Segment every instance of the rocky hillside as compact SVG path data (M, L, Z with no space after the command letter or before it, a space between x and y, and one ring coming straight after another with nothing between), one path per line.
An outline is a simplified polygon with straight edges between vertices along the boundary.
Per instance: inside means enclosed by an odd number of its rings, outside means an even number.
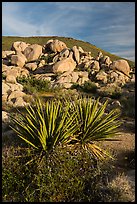
M35 37L20 37L6 36L2 36L2 50L10 50L12 43L16 41L23 41L31 44L35 44L44 45L48 40L53 39L57 39L64 42L67 46L68 47L78 46L82 47L86 52L91 52L93 57L95 57L100 50L104 55L105 55L109 56L113 61L118 59L121 57L112 54L104 50L93 45L88 42L86 42L72 38L66 37L53 36ZM135 63L132 61L125 59L126 60L127 60L130 66L133 67L135 66ZM124 59L123 57L122 59Z
M113 60L108 55L104 55L101 50L96 55L86 51L80 46L75 45L72 47L68 47L67 44L62 41L55 39L49 39L46 43L42 45L38 44L31 44L24 41L16 41L11 44L11 49L6 51L2 51L2 72L3 76L2 87L2 101L8 105L19 106L23 106L27 103L22 99L25 97L25 93L23 91L23 86L17 82L17 78L22 77L28 78L30 76L36 79L50 81L52 87L61 87L67 89L71 88L77 85L82 86L86 83L94 85L97 89L99 94L103 94L107 90L117 90L124 85L129 82L135 82L135 75L132 67L130 67L128 61L123 59Z

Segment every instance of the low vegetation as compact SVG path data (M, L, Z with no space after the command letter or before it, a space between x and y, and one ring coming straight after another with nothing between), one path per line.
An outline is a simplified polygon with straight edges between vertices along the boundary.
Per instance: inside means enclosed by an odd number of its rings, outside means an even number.
M47 92L52 92L56 91L57 88L52 87L50 81L47 80L37 79L31 76L29 77L18 77L17 82L23 85L24 92L30 94L42 93Z
M44 157L40 160L38 155L34 154L33 150L21 147L7 148L3 149L2 160L2 187L2 192L3 202L123 202L132 201L133 197L134 197L127 179L123 176L118 175L118 179L114 182L115 174L115 169L109 164L109 160L104 162L100 162L96 165L87 152L78 148L74 148L67 146L63 147L59 145L49 156L48 158ZM31 161L26 164L27 160Z

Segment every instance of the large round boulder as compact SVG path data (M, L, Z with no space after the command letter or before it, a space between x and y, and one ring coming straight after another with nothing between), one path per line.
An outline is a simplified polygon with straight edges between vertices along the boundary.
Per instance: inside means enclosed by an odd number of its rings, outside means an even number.
M26 58L27 58L27 62L29 62L37 60L42 53L42 46L37 44L34 44L29 46L23 51L25 52L23 52Z
M63 49L67 48L66 44L63 42L56 39L57 40L50 41L49 46L50 50L54 52L61 52Z
M117 70L125 74L125 75L129 76L130 71L130 67L127 61L122 59L121 60L117 60L112 62L112 64L110 64L110 68L114 70Z
M11 49L12 50L18 52L16 51L20 51L23 52L26 48L27 47L30 45L31 44L29 44L25 42L19 41L17 41L13 43Z
M61 73L65 72L70 71L70 72L74 70L76 66L76 62L71 58L66 58L66 59L59 61L54 64L52 69L53 73Z
M20 52L16 52L18 53L16 55L12 55L11 58L11 64L14 65L21 67L23 67L24 66L26 61L27 61L26 57Z

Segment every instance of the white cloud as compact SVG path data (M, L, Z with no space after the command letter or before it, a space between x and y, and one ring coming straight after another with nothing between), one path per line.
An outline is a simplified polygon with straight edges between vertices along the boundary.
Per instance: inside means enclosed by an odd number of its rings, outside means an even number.
M112 52L112 54L119 56L123 58L130 59L128 60L135 61L135 49L128 49L130 50L122 51Z
M53 4L51 5L57 6L57 8L65 11L69 11L70 10L74 12L74 11L85 12L90 11L91 13L92 9L93 3L85 2L55 2L50 4Z
M130 12L133 10L128 10L127 4L122 4L122 2L46 2L42 3L37 2L33 2L33 6L26 10L25 9L26 4L32 4L29 2L26 3L22 2L3 2L2 5L2 31L3 35L30 36L40 35L47 36L51 36L55 35L69 37L77 38L82 40L87 41L109 52L124 53L124 55L134 58L135 34L135 30L133 14ZM129 2L128 6L133 5ZM128 52L133 54L129 56ZM122 6L126 6L126 9L124 8ZM111 11L113 14L111 17ZM119 51L122 49L124 51Z
M20 11L20 7L19 4L15 3L15 1L13 5L11 2L9 2L5 3L5 1L3 5L2 20L2 32L4 36L4 33L13 33L13 35L24 36L30 35L36 33L36 27L28 22L25 22L21 16L19 15Z

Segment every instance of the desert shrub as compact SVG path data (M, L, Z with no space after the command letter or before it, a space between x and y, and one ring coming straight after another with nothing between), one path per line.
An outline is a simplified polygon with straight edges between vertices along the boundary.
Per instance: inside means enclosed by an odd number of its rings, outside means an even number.
M106 193L103 195L104 199L103 197L104 202L132 202L136 199L135 198L134 192L128 179L127 176L124 175L124 172L123 174L119 174L106 185L106 189L105 187Z
M128 117L135 118L135 95L131 95L133 96L123 96L120 100L120 102L122 106L122 115Z
M106 86L102 88L99 90L99 95L105 97L106 97L106 96L111 98L114 99L119 99L120 98L122 94L122 90L121 87L115 86L110 86L106 87Z
M71 89L73 89L80 90L81 88L81 86L77 83L73 83L71 87Z
M96 166L88 153L78 148L73 149L73 148L67 146L65 147L59 146L52 152L48 158L44 157L40 162L39 156L34 154L33 150L28 149L24 148L11 148L3 150L2 179L2 196L3 202L66 202L95 201L99 201L100 190L99 190L103 183L106 183L108 176L108 168L110 172L110 167L101 162ZM31 161L26 164L27 160Z
M5 202L127 202L131 202L134 198L134 194L129 183L127 179L124 175L120 175L116 177L116 170L110 164L109 160L101 162L95 163L92 159L91 155L87 152L83 150L78 146L74 148L75 147L69 146L59 146L47 157L43 157L40 161L39 155L35 153L33 149L24 148L16 147L12 147L3 149L2 160L2 201Z
M45 64L51 63L53 59L53 57L56 55L54 53L52 54L49 53L47 56L43 55L37 60L37 64L39 64L41 60L44 60L45 62Z
M91 93L96 93L97 91L97 87L95 83L90 81L91 80L87 81L82 85L82 89L84 92Z
M26 166L25 164L28 155L29 158L29 151L27 156L26 156L24 155L28 152L26 151L22 152L20 147L15 147L17 148L10 146L12 147L6 148L8 147L3 148L2 161L2 167L3 165L2 174L2 197L3 201L10 202L16 201L17 202L21 201L23 198L24 192L23 192L25 189L32 181L34 173L34 168L32 168L32 166ZM29 168L31 167L31 171ZM34 166L34 161L33 164Z
M22 77L18 77L17 80L17 82L23 85L24 92L31 94L34 93L40 92L44 92L53 91L53 90L49 81L48 80L44 80L36 79L33 77L27 77L29 78Z
M78 99L79 95L80 95L76 89L60 89L59 91L55 91L55 96L53 96L57 99L61 99L59 100L64 101L64 99L67 100L71 100L69 99L74 100Z
M95 83L90 81L90 80L83 83L85 84L79 85L78 83L74 83L71 88L71 89L75 89L80 91L81 92L92 93L96 93L97 91L97 87Z

